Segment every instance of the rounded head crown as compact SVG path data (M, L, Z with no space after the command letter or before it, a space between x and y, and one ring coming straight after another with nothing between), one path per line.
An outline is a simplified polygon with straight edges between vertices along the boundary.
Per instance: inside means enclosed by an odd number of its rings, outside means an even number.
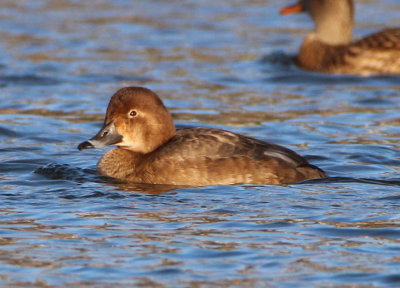
M119 115L126 114L133 109L136 109L142 111L152 111L154 112L167 110L158 95L149 89L141 87L125 87L120 89L112 96L108 105L105 122L110 122L106 119L111 119Z

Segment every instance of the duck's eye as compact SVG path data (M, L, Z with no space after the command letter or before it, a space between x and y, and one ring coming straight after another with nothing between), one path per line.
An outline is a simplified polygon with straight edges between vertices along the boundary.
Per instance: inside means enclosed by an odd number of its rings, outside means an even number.
M136 110L132 110L129 112L129 116L131 117L135 117L137 114Z

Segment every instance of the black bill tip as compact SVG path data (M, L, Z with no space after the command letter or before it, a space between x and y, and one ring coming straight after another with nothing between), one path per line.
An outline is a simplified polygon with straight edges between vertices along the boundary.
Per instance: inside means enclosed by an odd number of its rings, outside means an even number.
M83 141L85 142L80 143L77 148L78 148L78 150L88 149L92 149L95 148L93 144L88 141Z

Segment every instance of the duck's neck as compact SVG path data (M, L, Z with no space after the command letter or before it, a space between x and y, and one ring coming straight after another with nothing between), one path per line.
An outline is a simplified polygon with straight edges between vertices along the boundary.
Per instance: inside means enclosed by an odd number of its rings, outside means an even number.
M104 154L97 164L97 169L99 174L102 175L119 179L125 179L127 175L135 174L137 168L137 164L140 162L143 157L143 154L120 148L116 148L111 150Z
M135 151L140 152L146 154L152 152L163 145L167 142L176 134L176 130L171 117L170 119L165 119L165 123L162 125L153 124L153 132L146 135L142 135L145 140L143 144L143 149Z
M309 12L315 23L315 34L318 39L326 44L335 45L341 45L350 43L352 39L354 16L354 9L352 0L309 0L308 5Z

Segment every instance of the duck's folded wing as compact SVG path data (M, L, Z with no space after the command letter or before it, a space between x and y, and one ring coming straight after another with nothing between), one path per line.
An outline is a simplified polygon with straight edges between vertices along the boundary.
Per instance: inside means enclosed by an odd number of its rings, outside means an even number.
M400 73L400 28L390 28L367 36L349 45L343 55L346 63L352 66L357 67L366 74L396 74Z
M350 46L357 47L365 50L369 49L387 51L395 50L400 51L400 28L391 28L383 30L378 32L371 34L356 41Z
M142 168L150 183L161 181L177 184L190 185L233 184L238 183L269 184L275 184L290 183L312 178L319 178L327 176L322 170L310 164L302 157L295 152L281 146L261 141L223 130L203 128L192 128L177 130L177 135L164 145L157 149L146 162L152 164ZM156 174L158 179L153 180Z
M224 158L245 156L253 160L264 160L268 158L274 158L279 159L295 167L309 164L306 160L295 152L291 150L281 146L251 138L224 130L204 128L191 128L187 129L181 129L177 131L177 135L170 140L167 144L158 151L157 157L163 159L172 157L178 160L202 158L206 158L215 160Z

